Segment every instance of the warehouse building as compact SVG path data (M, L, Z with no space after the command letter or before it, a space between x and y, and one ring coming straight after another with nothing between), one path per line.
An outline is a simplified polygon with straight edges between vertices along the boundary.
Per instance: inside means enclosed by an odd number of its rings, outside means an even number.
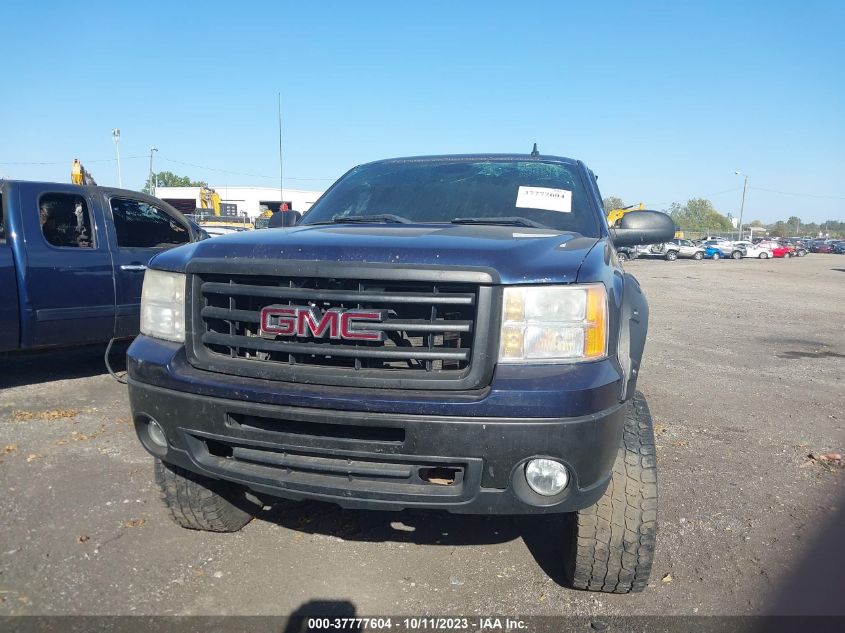
M258 217L266 210L277 211L283 203L287 203L290 209L304 213L322 195L322 191L291 189L282 189L267 187L248 187L214 186L207 189L200 187L157 187L153 194L184 213L194 213L197 208L213 208L212 196L215 192L219 199L221 215L239 217L248 217L251 221Z

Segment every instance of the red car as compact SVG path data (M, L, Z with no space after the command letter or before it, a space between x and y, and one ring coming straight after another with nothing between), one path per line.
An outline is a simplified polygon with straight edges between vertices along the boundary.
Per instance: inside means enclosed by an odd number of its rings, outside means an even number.
M793 256L790 248L779 243L775 242L761 242L758 246L766 248L770 250L772 254L772 257L779 258L785 258Z

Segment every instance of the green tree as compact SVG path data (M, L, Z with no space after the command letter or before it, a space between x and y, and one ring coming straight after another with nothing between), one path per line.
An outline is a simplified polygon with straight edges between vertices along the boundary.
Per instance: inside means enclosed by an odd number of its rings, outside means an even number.
M790 228L786 222L782 221L779 221L772 225L768 229L768 235L775 237L784 237L789 235Z
M764 227L764 225L762 221L758 220L753 220L748 226L756 228L760 227L760 228Z
M609 196L603 199L604 212L606 214L615 209L621 209L626 206L624 202L621 198L614 196Z
M699 230L731 230L733 226L728 218L717 211L708 199L698 198L688 200L686 204L674 203L669 207L669 214L680 229Z
M209 187L205 181L194 181L186 176L180 176L168 171L163 171L154 174L156 187ZM141 191L148 194L151 193L151 183L149 177Z

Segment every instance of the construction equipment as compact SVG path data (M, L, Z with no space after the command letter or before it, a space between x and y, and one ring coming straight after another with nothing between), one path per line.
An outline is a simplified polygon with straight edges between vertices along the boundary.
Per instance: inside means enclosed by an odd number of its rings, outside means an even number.
M627 206L619 209L614 209L607 213L607 218L608 226L613 227L627 212L635 210L645 210L644 202L640 202L639 204ZM681 230L675 232L675 238L683 239L685 234Z
M637 205L632 205L624 207L620 209L614 209L607 213L607 218L608 226L613 226L628 212L634 210L644 210L645 208L644 203L641 202Z
M202 209L213 209L215 216L221 216L220 208L221 198L215 190L204 186L200 186L199 197Z
M84 167L78 158L75 158L72 163L71 176L71 180L73 184L82 185L92 185L96 186L96 183L93 177Z

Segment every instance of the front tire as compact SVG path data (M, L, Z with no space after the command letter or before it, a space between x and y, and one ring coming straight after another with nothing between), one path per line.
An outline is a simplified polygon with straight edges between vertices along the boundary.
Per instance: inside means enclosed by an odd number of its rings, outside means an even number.
M768 254L764 252L761 252L758 256L759 259L766 259L768 258Z
M716 261L722 258L720 253L714 253L712 257L713 260Z
M651 415L644 397L638 391L627 405L622 441L613 469L611 482L601 499L595 504L568 517L568 549L564 563L567 579L574 588L612 593L640 592L647 586L653 561L656 535L658 494L654 438Z
M628 255L622 252L618 252L617 255L617 259L621 262L628 261L629 259Z
M238 506L247 504L245 498L242 504L236 505L230 500L237 497L237 488L227 483L208 479L179 467L165 463L155 458L154 469L155 481L160 492L160 496L165 506L169 509L172 519L181 526L188 529L216 532L234 532L240 530L253 518L252 514Z
M703 254L702 252L698 251L693 255L693 259L696 260L702 260L704 255Z
M732 259L737 260L741 259L742 257L742 253L739 251L734 251L731 255Z

